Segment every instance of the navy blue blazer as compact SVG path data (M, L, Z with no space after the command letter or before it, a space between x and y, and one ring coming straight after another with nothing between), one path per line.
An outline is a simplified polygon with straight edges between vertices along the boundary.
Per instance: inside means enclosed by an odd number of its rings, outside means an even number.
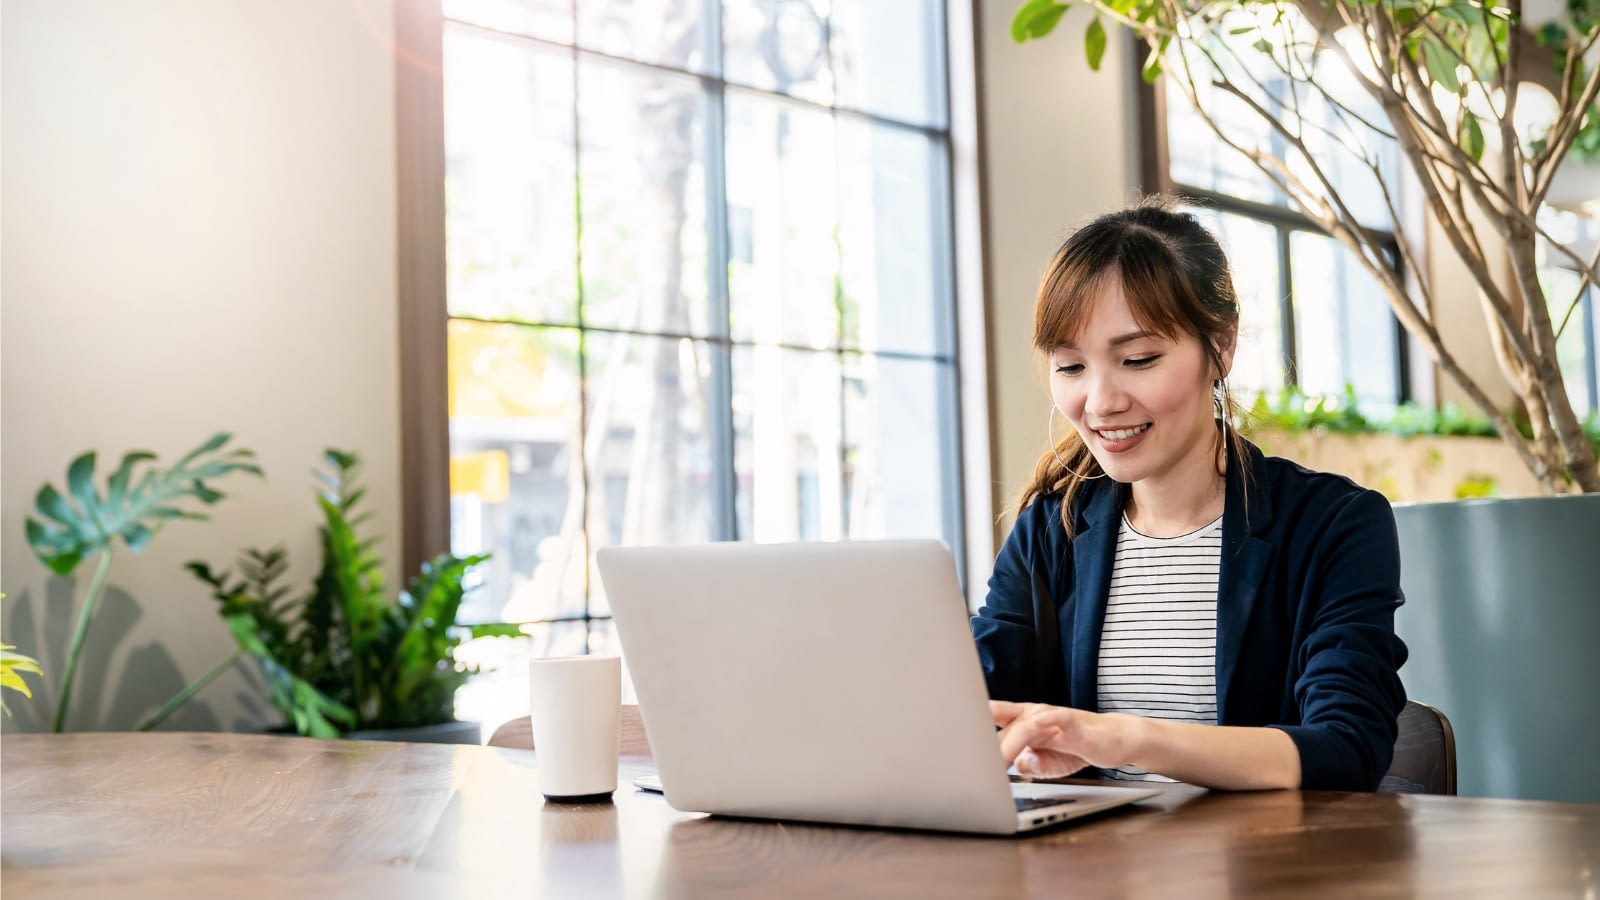
M1219 725L1276 726L1291 736L1300 753L1303 789L1374 790L1389 766L1405 696L1398 672L1408 653L1393 627L1394 610L1401 604L1399 549L1393 514L1387 499L1338 475L1314 472L1246 445L1248 480L1235 459L1228 465L1222 535L1215 674ZM1074 500L1075 538L1069 539L1059 517L1061 494L1041 496L1023 511L997 558L986 603L971 623L992 698L1097 709L1097 662L1117 536L1128 485L1102 479L1087 482Z

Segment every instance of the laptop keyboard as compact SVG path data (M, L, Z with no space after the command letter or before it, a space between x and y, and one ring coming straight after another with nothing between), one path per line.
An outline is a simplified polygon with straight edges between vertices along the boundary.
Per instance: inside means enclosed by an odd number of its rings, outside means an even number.
M1077 802L1077 798L1062 796L1052 797L1014 797L1015 808L1018 813L1040 808L1068 804Z

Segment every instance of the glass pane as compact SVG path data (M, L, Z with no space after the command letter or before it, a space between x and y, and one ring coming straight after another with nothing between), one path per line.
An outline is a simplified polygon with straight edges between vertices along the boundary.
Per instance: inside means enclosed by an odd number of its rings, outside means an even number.
M1278 232L1272 225L1246 216L1200 208L1189 208L1218 238L1228 257L1241 307L1240 333L1229 383L1236 400L1248 408L1260 392L1274 394L1284 386L1286 363L1282 342Z
M1266 24L1252 11L1233 12L1206 38L1204 48L1187 43L1167 56L1168 146L1172 176L1179 183L1257 201L1287 205L1287 199L1257 166L1218 137L1211 123L1231 142L1285 160L1305 185L1318 184L1309 167L1313 159L1360 221L1373 228L1392 228L1388 207L1368 163L1378 166L1392 186L1398 184L1399 158L1395 140L1365 123L1385 123L1381 109L1333 54L1314 55L1315 31L1303 15L1291 9L1272 8L1272 22ZM1298 113L1283 120L1310 151L1309 160L1244 100L1216 86L1219 79L1246 90L1263 110L1294 108ZM1192 77L1198 102L1209 115L1211 124L1191 106L1183 84ZM1252 47L1264 30L1271 37L1272 57ZM1229 35L1235 24L1251 30Z
M738 340L832 348L839 340L836 295L839 274L834 123L829 113L730 90L726 97L727 143L727 193L730 251L728 272L733 335Z
M950 364L848 353L844 359L845 423L845 495L848 539L931 537L952 540L944 525L956 520L947 505L955 502L958 481L948 422L954 418L954 372Z
M713 17L707 13L705 0L582 0L577 5L579 45L584 48L664 66L696 72L708 72L714 53Z
M507 32L535 37L571 45L573 38L572 3L568 0L443 0L443 13L445 17Z
M573 63L568 53L508 44L505 40L452 25L445 33L445 91L447 294L451 314L561 324L576 323L576 186L573 155Z
M1381 287L1350 252L1328 237L1306 232L1291 233L1290 246L1299 385L1309 396L1340 396L1350 384L1369 412L1392 408L1398 401L1396 334L1393 316Z
M493 558L478 569L484 583L468 595L459 614L462 622L518 621L583 614L586 552L581 517L584 486L577 451L579 416L578 335L576 331L456 320L449 323L449 400L451 459L451 549L458 554L490 552Z
M1563 319L1571 309L1571 317L1557 340L1557 358L1570 400L1580 417L1593 408L1595 400L1590 396L1588 374L1590 368L1588 334L1590 330L1588 303L1580 301L1576 308L1571 308L1582 280L1578 272L1565 268L1550 267L1542 270L1540 279L1544 287L1550 312L1552 327L1560 328Z
M756 346L735 348L732 362L734 454L738 538L764 541L839 539L842 535L842 494L840 383L838 360L834 354Z
M586 446L589 486L589 535L595 548L616 545L665 544L709 541L715 535L716 514L712 482L713 444L710 381L714 348L708 342L634 335L590 333L586 338L588 352ZM598 574L591 569L591 614L609 614Z
M831 24L833 74L837 84L837 104L904 121L938 127L945 124L943 4L917 0L834 0Z
M1567 326L1571 328L1589 324L1589 348L1584 355L1589 363L1589 407L1586 412L1600 415L1600 309L1595 309L1600 303L1595 288L1589 288L1589 293L1584 300L1584 306L1581 310L1584 320Z
M1587 351L1587 359L1589 386L1589 400L1588 413L1600 415L1600 375L1600 292L1591 286L1584 302L1584 308L1580 311L1586 320L1570 327L1587 323L1590 336Z
M1375 163L1392 189L1399 187L1399 156L1396 140L1362 123L1387 123L1382 107L1370 97L1345 67L1326 55L1317 66L1317 83L1350 112L1341 111L1325 94L1308 92L1302 96L1302 116L1308 125L1303 136L1313 158L1358 220L1369 227L1392 231L1393 219L1379 182L1368 164ZM1303 156L1296 156L1294 170L1308 182L1314 178Z
M829 66L827 41L829 0L725 0L723 7L724 76L729 82L788 94L820 104L830 104L833 99L833 82Z
M706 99L696 80L656 74L640 67L585 61L579 72L583 231L584 320L587 325L659 332L707 334L711 329L707 297L704 146Z
M1175 77L1163 79L1167 93L1167 133L1171 175L1176 183L1213 191L1233 197L1267 203L1282 203L1283 199L1271 181L1248 159L1214 136L1211 127L1190 103L1182 87ZM1272 149L1275 138L1269 123L1259 117L1241 100L1214 87L1208 79L1200 78L1195 86L1199 101L1226 134L1244 146ZM1197 72L1204 63L1201 57L1191 61ZM1176 65L1168 64L1175 73Z
M1547 297L1553 328L1561 329L1563 318L1570 316L1557 341L1557 357L1574 411L1581 416L1600 408L1600 399L1595 392L1596 349L1600 347L1600 322L1596 321L1595 288L1587 288L1585 298L1575 308L1572 304L1583 281L1572 259L1543 239L1539 244L1539 276ZM1585 262L1594 255L1596 243L1600 238L1600 222L1577 214L1546 207L1541 213L1539 222L1555 242L1570 249Z
M947 254L935 250L949 245L941 186L945 183L944 160L935 143L922 133L855 119L842 119L836 124L840 146L839 234L842 288L839 303L844 346L924 354L949 351L949 329L939 327L948 316L945 293Z

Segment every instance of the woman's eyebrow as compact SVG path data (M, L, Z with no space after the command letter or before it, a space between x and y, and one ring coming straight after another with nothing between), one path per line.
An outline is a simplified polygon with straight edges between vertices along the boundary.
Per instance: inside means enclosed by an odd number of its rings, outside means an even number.
M1141 330L1116 336L1110 339L1109 345L1113 347L1146 338L1158 338L1156 334L1145 330ZM1060 349L1075 351L1079 349L1073 342L1065 342L1060 345Z

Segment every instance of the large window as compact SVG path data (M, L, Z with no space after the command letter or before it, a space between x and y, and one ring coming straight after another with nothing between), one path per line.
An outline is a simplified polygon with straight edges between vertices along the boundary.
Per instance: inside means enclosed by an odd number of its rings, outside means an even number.
M1194 210L1213 229L1227 250L1243 308L1240 341L1231 382L1236 395L1247 402L1259 392L1275 393L1288 385L1314 396L1339 396L1349 388L1368 409L1383 410L1410 398L1405 333L1390 309L1381 286L1351 253L1293 208L1278 187L1249 160L1223 142L1191 104L1176 80L1184 69L1174 50L1165 85L1168 178L1175 191L1201 202ZM1294 92L1286 77L1248 44L1247 36L1234 36L1239 46L1213 48L1214 57L1243 70L1250 67L1266 104L1296 108L1308 125L1304 133L1307 144L1359 219L1390 245L1389 260L1398 263L1399 249L1387 227L1388 211L1370 173L1339 139L1346 122L1314 94ZM1195 89L1210 117L1237 143L1283 156L1286 146L1281 136L1239 100L1204 80ZM1318 65L1317 79L1347 103L1375 120L1382 111L1369 109L1360 89L1338 65ZM1390 177L1397 171L1398 155L1393 143L1367 139L1360 144Z
M501 670L462 690L461 716L493 721L524 711L522 656L617 651L594 551L606 545L928 536L943 538L962 557L943 4L913 0L612 0L445 0L444 55L451 540L455 552L493 552L463 615L470 620L526 623L524 640L478 642L466 655Z

